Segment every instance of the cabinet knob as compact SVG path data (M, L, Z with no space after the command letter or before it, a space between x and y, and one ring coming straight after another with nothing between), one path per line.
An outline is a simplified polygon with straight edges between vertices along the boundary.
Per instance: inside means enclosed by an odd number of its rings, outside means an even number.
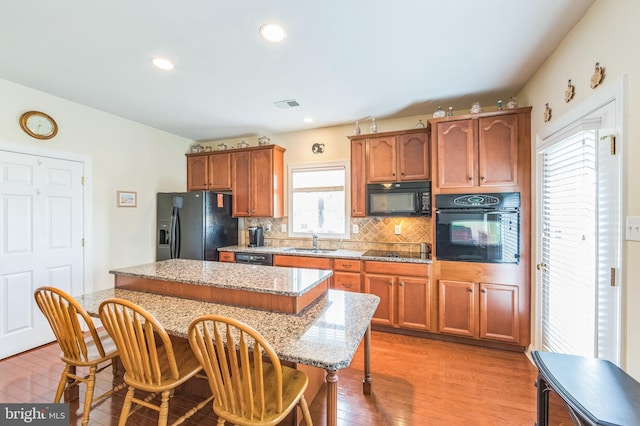
M396 173L392 173L392 176L396 176Z
M390 286L392 286L392 281L389 281L388 284Z
M404 282L402 280L400 283L401 288L402 287L404 286Z
M482 176L481 179L481 181L485 181L486 180L484 176Z
M474 179L472 177L468 177L468 180L471 181Z
M473 293L473 289L471 288L469 288L468 291L469 292Z
M403 172L400 174L403 176L405 176L405 173Z
M483 293L487 293L486 289L482 289L481 292Z

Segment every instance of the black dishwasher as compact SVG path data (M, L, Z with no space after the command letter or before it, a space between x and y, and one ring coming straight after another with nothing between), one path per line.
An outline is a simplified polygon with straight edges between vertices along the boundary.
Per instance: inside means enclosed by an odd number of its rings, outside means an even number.
M266 253L255 253L237 252L235 257L236 263L251 264L260 265L264 265L273 266L273 258L272 254Z

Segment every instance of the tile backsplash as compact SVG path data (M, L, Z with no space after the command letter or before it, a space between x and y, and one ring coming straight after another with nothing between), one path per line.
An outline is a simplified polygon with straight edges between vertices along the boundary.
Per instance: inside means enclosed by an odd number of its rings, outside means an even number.
M320 248L331 248L353 250L367 250L371 249L382 250L420 252L420 243L432 243L431 227L431 217L368 217L366 218L352 218L350 222L352 230L354 225L358 226L359 230L357 234L352 233L350 239L338 239L320 238L318 244ZM288 217L279 219L267 218L245 218L243 241L248 241L248 233L247 228L251 226L260 226L264 227L265 245L273 247L311 247L311 238L290 238L287 232L281 232L283 223L288 225ZM396 225L400 225L400 235L395 234Z

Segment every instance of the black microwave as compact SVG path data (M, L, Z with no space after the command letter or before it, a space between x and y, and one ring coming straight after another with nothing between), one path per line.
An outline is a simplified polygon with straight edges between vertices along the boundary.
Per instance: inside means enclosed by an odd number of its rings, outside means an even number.
M431 216L431 181L415 181L413 182L400 182L368 184L367 187L366 208L368 216Z

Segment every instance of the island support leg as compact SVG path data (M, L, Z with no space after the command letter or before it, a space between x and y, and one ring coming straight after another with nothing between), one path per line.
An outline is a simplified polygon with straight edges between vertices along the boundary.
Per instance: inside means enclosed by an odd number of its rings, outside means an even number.
M338 379L337 370L327 369L326 381L327 385L326 396L326 421L327 426L337 426L337 385Z
M539 374L535 384L537 388L537 420L535 424L537 426L548 426L548 401L549 397L548 395L549 387L547 383L543 377Z
M364 368L363 391L366 396L371 394L372 379L370 362L371 363L370 355L371 339L371 327L370 324L365 333L364 338Z

